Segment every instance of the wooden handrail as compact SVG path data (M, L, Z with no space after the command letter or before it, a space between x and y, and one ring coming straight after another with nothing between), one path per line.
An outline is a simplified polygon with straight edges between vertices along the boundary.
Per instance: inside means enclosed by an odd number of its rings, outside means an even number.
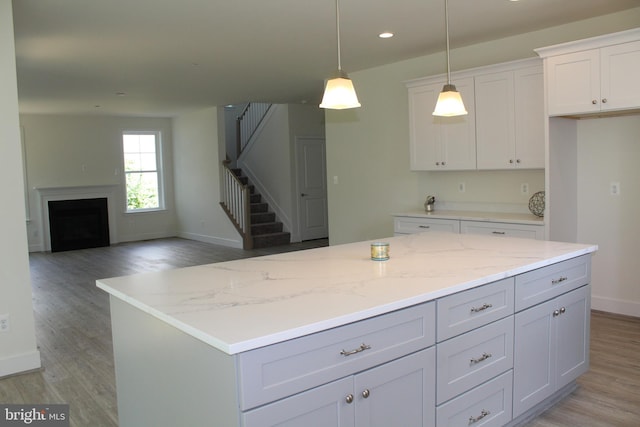
M251 234L250 211L250 192L248 186L244 185L229 166L229 160L222 161L223 167L223 190L221 206L243 238L243 249L251 249L253 246L253 239Z

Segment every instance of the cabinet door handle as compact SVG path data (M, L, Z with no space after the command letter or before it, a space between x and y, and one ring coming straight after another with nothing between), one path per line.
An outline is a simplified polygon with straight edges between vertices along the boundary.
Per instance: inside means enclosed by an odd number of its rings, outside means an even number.
M565 281L569 279L565 276L562 276L557 279L553 279L552 281L552 285L555 285Z
M497 235L504 235L507 233L503 231L492 231L492 234Z
M559 316L560 314L560 310L554 310L553 315L555 317Z
M367 389L365 389L362 393L362 397L366 399L367 398L370 396L370 391Z
M564 314L566 312L566 308L565 307L561 307L560 310L560 314Z
M475 423L479 421L490 414L490 411L488 411L484 409L482 409L480 415L473 417L475 416L470 416L469 420L469 424L471 424Z
M357 348L353 350L344 350L344 349L339 353L345 357L362 352L366 350L371 349L371 346L364 343Z
M593 105L596 105L597 104L597 100L593 99L592 102Z
M516 163L519 164L521 163L521 160L520 159L516 159Z
M472 365L477 364L490 358L493 355L490 353L486 353L486 351L483 355L478 358L474 358L470 359L470 365Z
M484 303L482 306L478 307L472 307L470 311L474 313L480 312L492 307L492 304L488 303Z
M513 164L514 162L513 158L512 160L511 158L509 161L510 164Z
M431 226L423 225L419 225L419 228L429 229L430 227Z
M352 394L348 394L345 399L346 403L351 404L353 401L354 400L354 396Z
M607 103L607 98L603 98L602 101L602 103Z

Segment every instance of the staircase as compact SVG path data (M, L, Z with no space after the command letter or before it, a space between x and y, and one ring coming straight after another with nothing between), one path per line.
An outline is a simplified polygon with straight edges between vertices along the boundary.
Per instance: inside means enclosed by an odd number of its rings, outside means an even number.
M290 243L290 233L283 231L283 223L276 221L275 213L269 211L268 203L262 201L262 196L255 192L254 186L249 184L247 177L242 175L241 169L231 169L234 173L243 184L248 186L250 195L249 213L250 229L250 233L253 243L252 248L263 248L284 245Z

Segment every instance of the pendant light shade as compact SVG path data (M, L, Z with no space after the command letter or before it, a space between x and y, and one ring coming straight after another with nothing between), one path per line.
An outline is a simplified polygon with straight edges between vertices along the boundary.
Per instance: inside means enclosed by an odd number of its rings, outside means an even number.
M447 71L447 84L445 84L442 91L439 95L433 114L435 116L449 117L469 114L466 110L460 94L456 89L455 85L451 84L450 71L450 56L449 39L448 16L448 0L445 0L445 17L446 39Z
M358 107L362 106L359 102L352 82L347 75L341 68L340 41L339 6L339 1L336 0L336 22L337 44L338 69L336 74L326 82L323 98L319 107L327 109L345 109Z

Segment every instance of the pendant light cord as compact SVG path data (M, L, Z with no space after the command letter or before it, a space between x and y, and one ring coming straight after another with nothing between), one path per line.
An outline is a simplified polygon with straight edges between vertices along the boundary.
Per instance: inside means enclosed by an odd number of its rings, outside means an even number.
M341 71L341 61L340 40L340 29L339 8L339 0L336 0L336 22L337 44L337 54L338 66L338 70Z
M449 33L449 29L448 6L448 0L445 0L445 19L446 41L446 47L447 69L447 83L451 85L450 70L450 56Z

